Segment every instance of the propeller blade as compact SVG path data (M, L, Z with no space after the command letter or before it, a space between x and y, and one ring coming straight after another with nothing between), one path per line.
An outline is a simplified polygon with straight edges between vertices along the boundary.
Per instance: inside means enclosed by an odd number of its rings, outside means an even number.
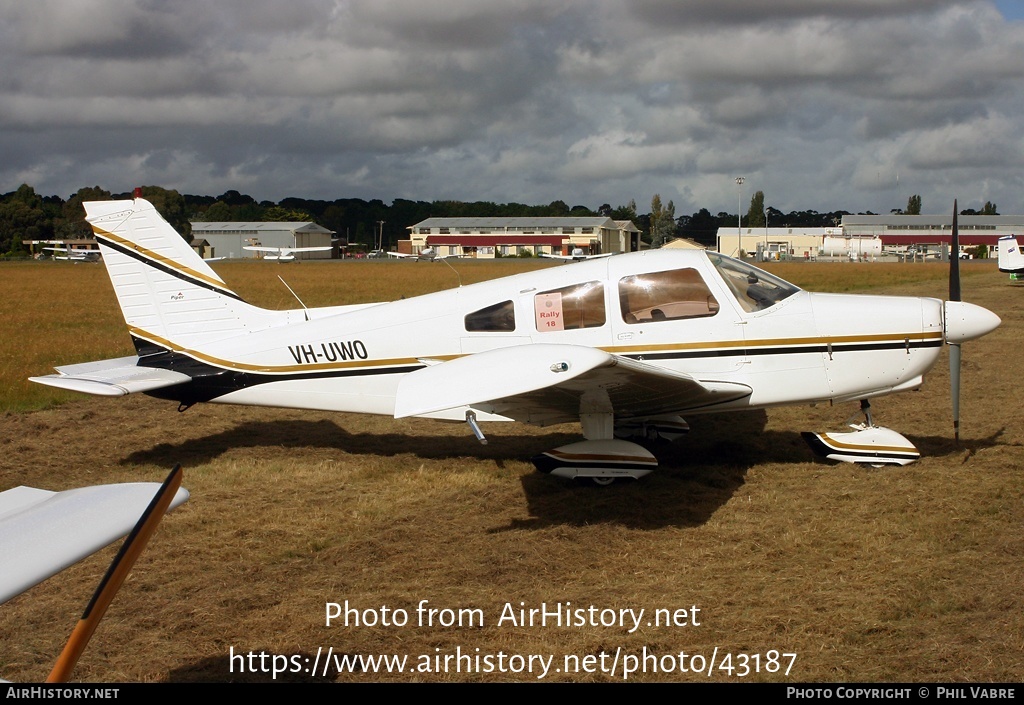
M958 225L957 202L955 198L954 203L951 238L950 261L949 290L949 300L954 301L962 301L959 265L959 246Z
M66 682L111 602L167 510L181 484L183 474L180 465L176 465L162 485L132 531L125 540L79 621L47 679L49 683Z
M951 398L952 400L953 424L955 441L959 444L960 418L960 381L961 359L961 346L958 344L950 344L949 347Z
M949 344L950 388L952 405L954 436L955 440L959 444L961 370L961 348L959 344ZM962 300L959 266L959 247L957 203L955 198L954 203L951 238L949 285L949 300L958 302Z

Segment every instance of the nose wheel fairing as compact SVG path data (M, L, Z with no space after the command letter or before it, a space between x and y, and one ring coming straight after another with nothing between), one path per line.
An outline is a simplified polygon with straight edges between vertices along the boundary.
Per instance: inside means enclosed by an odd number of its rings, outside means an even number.
M862 424L850 426L855 431L843 433L823 433L803 432L801 435L815 453L832 460L873 465L907 465L920 458L920 453L910 441L896 431L886 428Z

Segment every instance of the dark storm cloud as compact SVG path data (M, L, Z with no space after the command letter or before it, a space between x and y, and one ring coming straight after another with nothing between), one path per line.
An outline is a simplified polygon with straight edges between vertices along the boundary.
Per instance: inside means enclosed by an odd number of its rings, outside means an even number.
M643 210L654 192L676 200L677 213L735 208L734 176L741 173L778 208L885 209L904 206L908 193L922 193L926 207L956 192L964 203L995 199L1003 209L1024 210L1017 175L1024 163L1023 25L1005 20L988 0L804 0L724 2L689 0L571 0L557 4L538 0L338 0L255 1L41 0L31 3L0 0L0 190L11 190L26 181L42 192L66 195L85 184L125 190L137 183L158 183L192 193L247 192L259 199L284 197L451 198L544 203L557 199L594 206L636 199Z

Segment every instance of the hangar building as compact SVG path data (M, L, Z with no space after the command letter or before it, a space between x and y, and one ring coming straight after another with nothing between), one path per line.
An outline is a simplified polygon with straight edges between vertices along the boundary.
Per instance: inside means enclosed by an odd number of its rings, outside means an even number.
M242 249L247 245L257 245L267 247L310 247L331 246L333 232L312 222L191 222L194 240L206 239L208 245L204 255L208 257L247 258L256 258L259 253ZM296 259L330 259L333 253L329 251L295 253Z

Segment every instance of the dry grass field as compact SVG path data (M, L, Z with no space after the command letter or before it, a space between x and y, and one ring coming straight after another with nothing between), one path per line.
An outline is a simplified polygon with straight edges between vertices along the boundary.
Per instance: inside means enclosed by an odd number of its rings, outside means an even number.
M873 469L815 461L799 436L800 430L839 430L856 404L692 417L690 436L659 450L660 470L642 481L599 489L536 474L527 457L578 438L578 427L487 426L490 445L480 446L463 424L202 404L180 415L172 403L141 396L108 400L59 394L22 381L55 365L132 352L102 266L44 263L0 265L3 317L0 345L0 490L23 484L58 490L93 483L162 479L173 464L183 463L190 501L167 517L114 603L74 674L81 681L270 681L271 674L244 672L228 654L266 654L261 665L303 669L319 656L407 655L405 672L280 673L276 680L387 681L622 681L624 664L647 669L629 676L634 681L1014 681L1024 675L1024 440L1019 362L1024 338L1024 290L1011 287L993 264L973 264L964 271L964 297L1001 315L1003 327L964 348L963 440L952 443L946 362L942 359L920 391L878 399L873 404L877 422L900 430L921 448L923 459L907 468ZM217 269L246 299L270 307L291 307L280 273L310 306L353 302L412 295L457 283L443 264L362 262L288 265L228 263ZM43 679L115 551L112 547L0 607L0 676L18 681ZM773 269L810 289L944 296L945 270L935 265L794 264ZM645 611L640 626L525 625L500 620L505 606L552 609L567 602L574 608ZM465 283L548 263L529 261L456 264ZM389 625L325 624L325 604L347 602L365 618L388 619ZM417 605L436 608L433 626L418 626ZM656 624L655 609L675 612L676 624ZM715 656L712 675L680 670L694 668ZM466 671L474 658L493 672Z

